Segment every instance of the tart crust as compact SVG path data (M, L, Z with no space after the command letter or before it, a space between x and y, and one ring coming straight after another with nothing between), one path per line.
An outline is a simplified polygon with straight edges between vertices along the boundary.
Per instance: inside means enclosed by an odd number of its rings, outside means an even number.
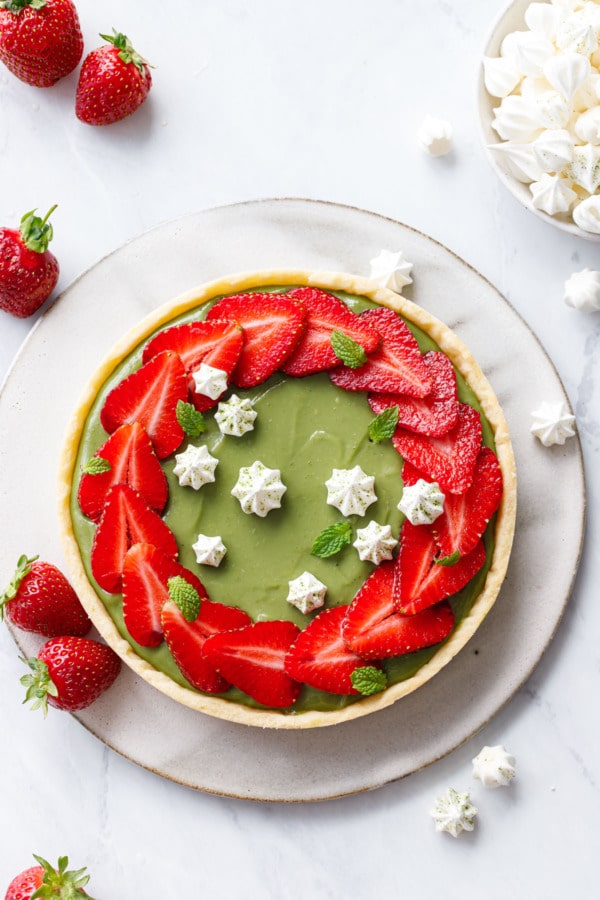
M100 634L131 669L149 684L174 700L200 712L232 722L266 728L299 729L327 726L354 719L381 710L420 687L440 671L466 644L481 624L496 600L507 570L514 533L516 513L516 468L507 423L493 390L473 356L453 331L415 303L362 277L340 273L277 269L236 274L199 286L161 306L124 335L93 374L69 423L61 455L58 483L58 510L61 539L70 576L83 604ZM398 312L424 330L450 359L476 394L494 433L496 452L503 476L503 496L496 518L493 558L482 589L468 613L427 663L408 679L392 685L382 692L357 701L340 709L305 711L293 714L241 705L216 696L201 694L178 684L140 657L120 634L86 575L71 519L70 504L77 454L86 419L100 389L118 364L141 342L172 319L218 296L262 286L287 284L338 290L364 297Z

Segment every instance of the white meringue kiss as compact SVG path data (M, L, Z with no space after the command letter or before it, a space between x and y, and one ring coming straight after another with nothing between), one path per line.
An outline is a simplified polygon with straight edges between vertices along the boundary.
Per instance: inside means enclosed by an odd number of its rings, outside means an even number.
M587 110L580 115L574 125L574 130L577 137L584 142L595 145L600 144L600 105Z
M567 129L547 129L532 143L532 154L539 167L543 172L554 173L559 173L572 162L574 151L574 143L571 135Z
M551 216L561 213L567 213L577 198L576 192L572 190L569 181L558 175L552 175L545 173L539 181L530 184L530 189L532 196L532 205Z
M587 10L583 9L575 12L561 19L557 28L556 43L559 49L568 52L579 53L589 57L598 49L598 38L596 30L589 20Z
M575 147L573 160L568 169L568 174L572 178L573 182L581 187L590 194L594 193L600 185L600 147L588 143L580 146Z
M591 72L590 60L577 53L567 52L552 57L544 63L543 71L547 80L565 99L570 101L576 92L585 82Z
M536 181L542 176L544 170L540 166L534 154L533 145L529 143L515 143L511 141L492 145L488 145L488 149L495 155L501 167L519 181L525 183Z
M600 272L585 268L583 270L572 274L564 284L564 300L567 305L582 312L588 313L600 311Z
M552 41L556 35L558 15L556 10L551 4L534 2L529 5L525 13L525 22L528 28L533 32L540 34L547 39Z
M544 35L530 31L513 32L512 40L506 43L506 57L510 59L520 72L524 75L536 76L540 73L546 61L554 55L554 45ZM503 51L505 46L503 41Z
M491 125L503 140L509 140L517 142L526 142L534 140L542 129L539 123L539 117L534 106L519 96L510 95L504 99L494 111L494 120Z
M573 219L576 225L582 230L594 234L600 234L600 196L591 196L578 204L573 211Z
M522 74L511 59L503 58L484 57L483 61L484 73L484 81L486 89L491 96L499 98L503 98L507 96L511 93L521 80Z
M540 95L535 106L537 111L538 122L543 128L550 129L560 129L566 127L571 115L571 108L569 103L559 91L553 90Z

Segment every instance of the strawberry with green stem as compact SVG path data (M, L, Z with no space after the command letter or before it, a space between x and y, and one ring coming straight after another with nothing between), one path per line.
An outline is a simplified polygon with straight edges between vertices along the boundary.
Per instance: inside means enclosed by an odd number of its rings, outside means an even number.
M0 0L0 59L15 76L30 85L38 87L49 87L74 70L82 57L84 44L76 8L72 0Z
M146 99L152 84L152 79L149 65L143 57L135 51L128 37L115 30L113 35L99 35L108 43L92 51L85 59L80 72L76 95L76 115L84 123L97 126L112 124L130 115L138 109Z
M121 660L113 650L105 644L88 638L66 636L53 638L43 644L35 657L23 660L32 671L21 677L21 683L26 689L25 702L32 702L32 709L41 708L45 716L49 705L63 710L74 711L84 709L92 703L114 683L121 669Z
M4 900L46 900L46 898L56 898L56 900L75 900L76 894L85 897L89 900L94 900L84 889L90 879L85 867L77 870L68 870L68 856L59 857L56 867L40 856L32 854L39 865L30 867L15 876L9 885Z
M33 557L22 555L18 560L16 570L10 583L0 595L0 620L5 616L14 625L26 631L50 637L69 635L83 636L89 632L92 624L76 593L64 575L56 566Z
M54 204L43 219L35 215L36 210L25 213L21 220L19 230L8 228L0 228L0 309L20 318L30 317L48 298L57 284L59 273L58 261L48 248L49 244L53 237L53 227L48 220L55 209Z

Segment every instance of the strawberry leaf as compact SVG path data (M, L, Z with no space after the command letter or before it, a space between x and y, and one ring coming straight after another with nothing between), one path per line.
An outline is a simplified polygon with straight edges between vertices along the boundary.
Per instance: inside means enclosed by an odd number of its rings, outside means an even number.
M42 9L46 4L48 0L3 0L0 3L0 8L3 8L15 13L19 13L23 9L29 6L34 9Z
M27 659L20 657L21 661L30 667L31 673L26 674L21 677L20 682L26 689L26 694L24 703L31 702L31 709L34 710L41 708L45 717L47 716L48 708L48 695L58 697L58 690L51 678L47 664L44 661L34 657Z
M17 594L20 585L23 579L31 570L32 563L39 559L37 555L30 559L24 554L19 557L16 570L10 583L0 595L0 622L3 618L3 613L4 605L10 600L14 599Z
M113 35L99 34L102 38L111 44L119 51L118 56L125 64L133 63L142 75L144 74L144 66L148 65L147 61L140 54L135 51L131 42L127 36L113 29Z
M357 368L365 364L367 360L367 356L362 346L341 331L335 330L331 334L330 340L332 348L337 358L350 368Z
M179 424L183 429L187 436L193 439L197 437L204 432L206 427L203 415L192 404L182 400L178 400L176 408L176 417Z
M334 555L341 551L345 545L350 544L352 536L352 527L349 522L340 522L326 528L318 535L313 544L311 550L311 554L322 558L326 558Z
M387 688L387 678L384 672L373 666L363 666L355 669L350 676L353 687L365 696L381 692Z
M48 223L49 217L56 208L56 204L52 206L43 219L35 215L36 209L24 214L20 223L20 235L25 245L28 249L41 254L46 252L49 244L53 237L53 230L52 225Z
M67 870L68 862L68 857L64 856L59 858L57 867L52 866L49 862L40 856L33 854L34 858L43 869L43 875L40 887L31 895L30 900L43 900L54 897L66 900L75 900L76 896L84 894L90 900L94 900L82 890L90 880L90 876L86 874L86 867L71 871Z
M392 438L398 423L399 413L399 408L397 405L385 409L372 420L369 426L369 437L375 443L380 443L382 440Z

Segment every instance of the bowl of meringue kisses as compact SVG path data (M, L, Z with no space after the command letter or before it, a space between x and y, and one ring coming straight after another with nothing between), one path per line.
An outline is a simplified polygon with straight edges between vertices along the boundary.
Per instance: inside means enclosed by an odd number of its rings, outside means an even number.
M600 241L600 0L548 0L544 3L515 0L506 9L493 28L484 51L479 83L479 107L483 137L491 163L502 181L519 201L541 218L570 233L594 241Z

